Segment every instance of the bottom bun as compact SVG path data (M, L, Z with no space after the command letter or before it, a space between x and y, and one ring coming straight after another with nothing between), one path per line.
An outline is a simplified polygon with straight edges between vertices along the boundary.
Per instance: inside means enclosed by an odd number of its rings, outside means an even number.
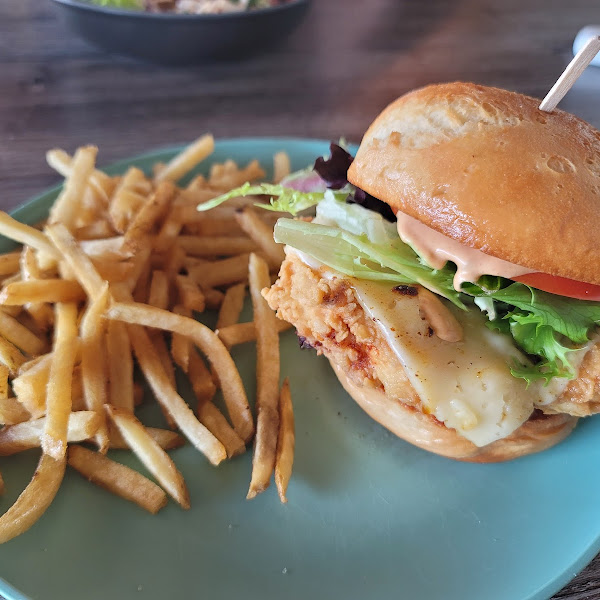
M446 457L469 462L486 463L506 461L547 449L565 439L575 427L578 418L565 414L547 415L538 412L509 436L482 447L478 447L458 434L455 430L450 429L431 415L427 415L398 399L388 397L384 392L378 389L359 387L349 379L343 370L330 361L331 366L345 389L368 415L401 438L418 447Z

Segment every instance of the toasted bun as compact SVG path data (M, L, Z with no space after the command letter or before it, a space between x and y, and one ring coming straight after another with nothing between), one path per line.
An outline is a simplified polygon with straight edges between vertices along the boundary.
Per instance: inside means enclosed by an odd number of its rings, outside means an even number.
M434 229L464 244L504 260L542 272L600 285L600 248L595 223L600 213L600 133L584 121L560 110L549 113L538 110L539 100L503 90L464 83L431 85L410 93L390 104L376 119L366 133L347 177L352 183Z
M484 447L478 447L441 423L432 416L426 415L398 399L389 397L382 391L376 389L360 387L353 383L339 366L330 360L331 366L345 389L368 415L401 438L421 448L446 457L469 462L486 463L506 461L545 450L565 439L575 427L578 418L563 414L545 415L530 419L509 436Z

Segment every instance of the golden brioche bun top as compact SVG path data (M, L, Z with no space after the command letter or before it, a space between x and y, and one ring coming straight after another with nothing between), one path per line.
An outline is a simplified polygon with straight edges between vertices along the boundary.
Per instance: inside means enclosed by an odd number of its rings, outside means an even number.
M538 109L539 100L509 91L466 83L450 83L429 86L406 94L388 106L375 120L366 133L348 175L350 182L390 205L394 211L400 211L418 219L426 225L464 244L501 259L542 272L600 285L600 133L586 122L564 111L543 112Z

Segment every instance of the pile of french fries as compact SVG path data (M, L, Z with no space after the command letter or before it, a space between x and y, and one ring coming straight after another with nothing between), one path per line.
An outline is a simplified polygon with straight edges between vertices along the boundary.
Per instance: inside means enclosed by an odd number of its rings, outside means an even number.
M23 245L20 249L0 256L0 457L36 447L43 452L31 482L0 520L0 544L29 529L52 502L64 476L67 464L91 481L155 514L167 503L167 493L184 509L191 505L185 481L167 452L189 441L214 465L245 452L248 443L255 440L248 499L268 488L273 472L281 501L285 503L294 455L294 421L288 381L279 389L279 333L289 326L278 320L261 295L280 266L284 251L271 238L275 214L253 209L253 199L240 199L208 212L197 212L196 206L248 181L266 177L257 160L241 168L232 161L212 165L208 177L197 176L184 188L176 183L213 152L214 139L206 134L166 164L156 164L151 176L132 166L121 176L111 177L96 168L96 147L80 147L72 157L60 149L47 152L48 163L66 178L46 222L35 227L22 224L0 212L0 234ZM253 340L257 343L257 375L256 420L229 348ZM136 363L163 412L168 429L146 427L136 416L136 406L147 400L136 377ZM156 482L106 456L109 449L131 449ZM179 395L175 381L176 366L187 376L196 397L191 405ZM275 181L289 173L289 159L282 152L274 156ZM195 319L207 309L219 309L216 332ZM255 318L253 322L239 323L248 285ZM213 399L220 388L223 399L223 413ZM0 473L0 494L5 486Z

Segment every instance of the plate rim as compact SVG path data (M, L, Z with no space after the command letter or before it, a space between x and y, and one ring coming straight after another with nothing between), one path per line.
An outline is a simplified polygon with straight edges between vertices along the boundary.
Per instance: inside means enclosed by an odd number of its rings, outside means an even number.
M539 587L527 596L512 600L547 600L563 588L579 574L600 552L600 530L596 535L572 561L555 577ZM281 148L286 150L291 146L329 145L331 140L316 138L308 138L289 136L246 136L242 137L225 137L215 139L215 150L223 146L243 144L279 143L288 148ZM190 142L157 147L149 151L132 155L112 162L99 168L110 173L116 173L140 161L145 161L169 153L175 153L186 147ZM6 212L19 220L21 213L35 207L50 195L58 193L63 184L57 184L40 192ZM25 595L0 575L0 599L11 600L34 600L29 596ZM352 147L357 147L356 143L348 143Z

